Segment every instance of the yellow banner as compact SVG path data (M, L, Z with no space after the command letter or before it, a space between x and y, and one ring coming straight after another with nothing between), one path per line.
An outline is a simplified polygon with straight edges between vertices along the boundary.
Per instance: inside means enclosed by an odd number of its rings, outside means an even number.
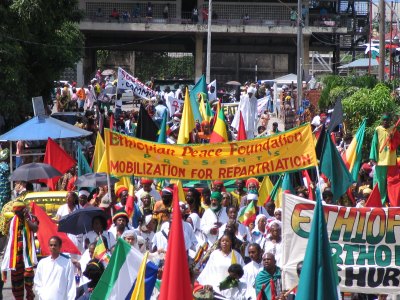
M309 123L293 129L270 137L216 144L201 144L173 145L155 143L127 136L105 129L105 143L108 156L108 173L118 176L125 176L130 175L160 178L171 178L193 180L213 180L217 179L225 180L265 175L309 168L317 165L317 162L311 130Z

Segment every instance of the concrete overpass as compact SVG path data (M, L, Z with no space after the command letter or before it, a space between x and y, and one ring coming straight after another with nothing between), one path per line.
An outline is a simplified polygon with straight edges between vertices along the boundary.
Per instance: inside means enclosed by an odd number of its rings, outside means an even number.
M108 15L113 7L120 7L119 11L128 10L128 4L134 6L133 2L128 1L109 4L107 1L88 1L80 0L80 8L86 11L86 17L79 25L86 38L85 56L82 69L86 82L96 67L96 51L100 49L131 51L173 52L191 52L195 58L195 77L199 77L205 70L205 56L207 29L207 24L203 24L201 19L195 24L187 17L183 19L182 13L179 9L182 0L168 2L175 8L171 18L163 19L160 13L166 2L162 1L151 2L157 9L158 14L149 19L142 16L136 19L131 18L125 22L121 17L119 22L109 20ZM287 13L288 8L295 7L295 3L280 4L264 3L246 3L264 11L262 16L251 18L247 23L240 19L225 19L230 16L221 14L217 20L213 20L212 29L212 43L213 63L211 71L213 78L220 73L229 72L231 79L240 80L240 70L247 69L237 65L238 60L245 60L244 64L250 69L258 63L261 73L277 76L290 72L296 73L297 47L296 42L297 27L291 25ZM347 34L348 30L345 22L339 18L334 21L320 21L319 17L311 14L306 19L306 25L303 29L303 63L306 75L309 68L309 50L334 52L334 60L338 58L340 36ZM278 6L284 12L268 19L262 17L268 12L277 10ZM229 3L229 14L233 14L232 6L239 10L245 4L241 3ZM103 7L104 17L95 16L96 7ZM218 64L224 57L227 61L225 66ZM226 3L221 1L219 11ZM136 1L143 5L145 1Z

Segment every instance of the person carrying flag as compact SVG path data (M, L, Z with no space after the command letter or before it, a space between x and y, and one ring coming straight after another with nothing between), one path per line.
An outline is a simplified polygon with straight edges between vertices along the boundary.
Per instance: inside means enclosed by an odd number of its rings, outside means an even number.
M38 229L39 222L36 217L29 213L24 202L18 200L13 202L12 209L15 215L10 222L8 243L5 252L1 267L2 273L2 279L5 283L7 279L7 271L11 270L11 283L13 296L17 299L24 299L24 285L26 292L26 299L34 299L33 286L34 271L33 268L37 262L35 245L34 240L34 234Z
M393 128L390 127L391 123L391 117L389 113L384 113L381 119L382 122L380 126L376 127L371 145L370 158L371 162L375 165L375 170L373 180L373 187L377 182L382 198L382 202L388 202L389 199L391 206L399 206L398 199L400 199L399 191L392 188L394 185L391 179L396 177L398 174L396 151L400 143L400 134L397 128L400 119Z

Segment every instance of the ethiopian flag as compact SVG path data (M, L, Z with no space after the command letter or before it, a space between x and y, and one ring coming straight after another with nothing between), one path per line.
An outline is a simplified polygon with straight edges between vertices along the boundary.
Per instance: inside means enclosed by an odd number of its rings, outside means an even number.
M281 201L277 198L282 197L282 187L283 175L281 175L273 187L271 192L270 193L267 197L266 202L265 200L264 204L270 201L274 201L277 208L279 208L281 207L276 205L278 204L279 206L281 203ZM260 184L263 185L263 184L264 183Z
M97 242L96 246L94 250L93 257L107 264L109 263L111 257L106 248L103 242L102 238L99 238Z
M362 159L362 147L364 139L365 132L366 126L366 119L364 119L361 124L356 134L352 140L345 153L342 154L342 158L352 177L355 182L357 181L358 177L358 171L359 171Z
M264 206L264 204L270 200L270 196L274 187L274 186L269 177L270 176L265 176L261 184L258 192L259 194L257 205L258 206Z
M225 117L223 109L219 109L218 115L210 138L210 143L218 143L227 142L228 140L227 130L226 128Z
M256 210L254 205L254 201L251 201L241 212L238 218L239 222L246 226L255 221L256 215Z

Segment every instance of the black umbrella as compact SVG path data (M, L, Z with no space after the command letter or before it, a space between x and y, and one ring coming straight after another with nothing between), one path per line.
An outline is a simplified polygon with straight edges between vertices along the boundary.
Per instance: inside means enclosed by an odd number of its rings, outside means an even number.
M41 163L30 163L21 166L12 173L9 178L10 181L28 181L40 179L45 179L63 175L61 173L49 164Z
M107 185L107 173L89 173L91 174L86 174L78 177L75 183L76 186L83 187L97 187ZM112 185L119 181L119 179L111 176L110 179Z
M59 220L59 224L58 229L59 232L64 232L76 235L80 234L84 234L92 230L92 221L94 217L100 216L106 218L106 216L103 210L99 208L95 207L87 207L89 208L80 209L76 210L70 214L63 217Z

